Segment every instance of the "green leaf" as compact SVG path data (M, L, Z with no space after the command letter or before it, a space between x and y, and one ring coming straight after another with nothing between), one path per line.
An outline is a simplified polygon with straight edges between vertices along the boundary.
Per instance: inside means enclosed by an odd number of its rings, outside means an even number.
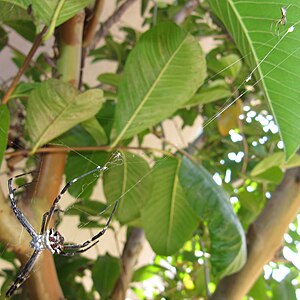
M120 152L122 163L108 165L108 169L104 174L103 178L104 190L108 203L113 203L118 199L120 200L118 209L116 214L119 221L124 224L138 218L141 214L141 210L145 205L149 198L152 186L152 175L148 163L141 157L129 152Z
M185 105L184 103L184 107L210 103L216 101L226 98L230 97L232 93L228 85L222 80L216 80L205 87L201 87L201 88Z
M146 236L151 246L156 253L162 255L171 255L180 249L183 245L192 235L198 224L199 219L191 208L185 196L179 180L178 174L181 162L180 160L173 158L167 157L158 161L153 168L152 174L153 180L152 194L142 212L142 221Z
M269 169L273 168L274 167L278 167L282 169L286 169L295 167L300 166L300 155L296 154L291 157L288 162L285 162L285 156L283 152L277 152L269 155L261 161L253 168L251 172L251 176L258 176L263 173L264 173Z
M30 0L0 0L1 11L0 12L0 20L3 22L9 21L26 20L30 20L33 18L28 14L27 9L30 4Z
M95 139L79 124L69 130L57 138L48 143L51 145L67 147L73 148L71 147L90 146L95 146L97 145Z
M36 36L36 28L33 22L28 20L9 20L5 22L5 24L13 29L19 34L23 37L31 42L33 42Z
M219 57L219 53L215 51L213 51L209 53L207 57L208 65L207 67L214 72L219 74L220 76L227 77L236 78L240 71L242 67L242 62L239 56L235 54L231 54L224 56Z
M101 90L89 90L80 94L75 88L68 84L55 79L51 79L41 83L41 85L32 92L28 100L26 123L27 130L32 143L33 148L32 152L35 152L37 148L45 144L68 130L79 123L91 118L98 112L101 107L103 99L103 94Z
M168 271L168 269L162 266L158 265L145 265L147 266L143 266L135 271L132 278L132 282L142 282L151 278L156 275L160 275L158 274L162 271Z
M15 89L10 97L10 99L16 98L27 97L28 97L28 95L31 91L40 86L40 83L38 82L33 82L29 83L25 82L20 82Z
M185 194L193 210L198 213L201 219L207 222L211 240L211 260L213 273L221 277L234 273L241 269L246 260L246 245L245 234L239 221L233 210L230 202L227 196L223 191L221 187L216 184L212 177L203 167L196 165L186 158L184 158L179 173L179 177Z
M272 289L273 293L273 295L272 299L275 300L297 300L296 294L295 292L295 288L290 281L285 279L281 282L276 282L274 281Z
M254 299L264 300L268 300L270 298L268 297L267 296L267 290L268 290L266 282L263 276L260 276L256 281L252 288L251 289L248 294L250 296Z
M105 84L107 84L115 87L118 88L123 78L123 76L122 74L110 73L101 73L97 78L97 80Z
M6 148L7 148L8 136L8 131L10 122L10 118L9 111L6 105L0 105L0 167Z
M265 198L262 197L261 193L260 193L256 190L252 192L248 192L247 190L243 190L238 193L238 199L240 204L240 208L238 212L239 219L240 219L244 228L248 228L248 227L256 218L259 215L263 208L265 204Z
M7 32L2 28L4 27L0 27L0 50L2 50L6 45L8 41L8 37Z
M69 154L65 170L66 178L67 183L76 177L77 177L99 166L103 167L107 159L107 152L102 152L97 151L93 152L85 152L83 157L77 153L71 153ZM77 199L80 198L86 199L90 197L101 173L96 172L92 174L81 179L76 183L71 186L68 191L71 195Z
M51 22L55 12L58 5L61 0L46 0L42 1L36 0L32 0L32 8L34 12L34 15L41 19L45 25L49 26ZM89 5L93 0L65 0L65 2L63 5L55 24L56 27L68 20L75 15L85 7Z
M122 139L126 139L152 126L170 116L179 108L188 101L203 82L206 75L206 65L203 52L200 47L198 42L190 35L172 23L162 23L142 35L136 46L131 52L126 62L124 73L124 79L120 85L116 113L116 121L115 125L117 137L114 143L115 146Z
M298 0L292 0L286 3L289 5L287 13L287 23L285 27L278 23L280 34L279 38L274 31L274 25L281 17L281 13L280 9L283 4L281 0L275 0L271 2L267 2L256 0L250 2L246 1L232 0L211 0L209 3L212 9L222 21L232 36L236 41L241 52L245 57L256 78L262 87L276 119L285 148L285 152L287 160L296 152L300 145L300 125L298 127L300 111L300 90L298 84L300 61L298 58L300 53L298 40L300 39L300 34L299 27L295 25L295 31L288 33L287 30L293 25L298 24L300 9ZM287 33L287 34L281 41L281 39Z
M81 123L82 127L95 139L97 145L105 145L107 142L107 138L106 134L104 130L96 118L97 117L93 117Z
M102 211L104 211L107 207L108 206L98 201L90 200L84 200L82 201L76 202L68 207L65 211L65 215L78 215L85 214L89 216L99 216L100 213L102 216Z
M108 299L108 298L112 291L116 281L117 280L121 270L120 261L116 258L107 254L104 256L98 257L93 267L92 272L92 276L94 287L99 293L101 295L101 299Z
M278 184L282 181L284 175L281 169L280 168L275 166L268 169L261 173L256 175L253 179L256 181L261 182L267 182L271 183Z

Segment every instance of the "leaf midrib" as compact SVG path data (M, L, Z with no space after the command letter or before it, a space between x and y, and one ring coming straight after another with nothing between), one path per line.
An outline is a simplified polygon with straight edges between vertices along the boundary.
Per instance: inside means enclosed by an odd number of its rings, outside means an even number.
M119 142L122 138L127 130L131 125L138 114L142 108L152 92L157 85L161 78L164 74L173 59L178 52L181 48L188 37L187 34L174 52L170 57L169 59L164 66L159 74L156 79L150 87L148 92L146 94L129 120L112 145L112 147L115 147Z
M32 153L34 153L40 145L41 141L46 134L52 129L53 124L59 120L63 114L75 101L75 99L81 94L77 94L65 107L50 123L50 124L46 129L44 132L37 141L35 146L33 148Z
M170 240L173 227L174 214L175 206L176 193L179 177L178 179L178 174L180 163L178 160L176 169L174 173L174 182L171 196L170 215L168 224L167 237L167 249L171 248L170 247L171 240Z

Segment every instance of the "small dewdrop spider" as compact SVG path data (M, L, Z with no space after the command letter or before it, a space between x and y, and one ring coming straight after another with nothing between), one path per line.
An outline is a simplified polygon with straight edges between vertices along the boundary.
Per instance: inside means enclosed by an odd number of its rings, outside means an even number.
M287 23L287 11L290 6L289 4L287 7L283 6L282 5L280 9L281 13L281 18L279 20L272 22L270 29L273 35L274 31L275 31L275 33L278 37L280 34L280 27L278 26L285 26ZM275 23L275 30L273 30L273 27Z

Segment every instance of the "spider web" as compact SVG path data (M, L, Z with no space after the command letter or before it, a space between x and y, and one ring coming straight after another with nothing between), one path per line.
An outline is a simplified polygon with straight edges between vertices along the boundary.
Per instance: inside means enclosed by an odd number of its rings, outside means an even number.
M255 87L268 74L256 81L252 85L248 84L252 78L254 73L259 67L272 53L286 37L290 33L294 30L296 25L298 25L299 21L285 31L278 41L259 63L257 65L245 79L236 89L228 99L224 103L215 115L207 120L203 123L202 130L208 126L212 122L217 119L220 115L244 95L249 92L250 89ZM120 159L122 157L117 152L114 153L105 166L109 169L117 166L123 163ZM62 142L60 144L70 149L74 153L75 153L83 158L88 162L96 167L99 165L90 159L82 153L76 151L67 145ZM216 74L207 79L208 81L214 79L218 75L235 64L245 59L248 55L252 54L249 52L233 63L225 68L221 70ZM93 182L97 180L97 177L93 177L89 183L82 184L81 191L77 196L74 201L75 204L79 200L81 195ZM152 168L149 172L138 181L132 187L126 191L117 199L114 201L119 201L132 189L137 185L147 176L154 170ZM107 207L100 212L99 215L100 216L106 213L115 203L110 203ZM239 93L239 97L233 97L242 87L246 87L243 93ZM278 37L274 36L263 44L262 47ZM286 58L287 59L295 53L298 49L288 54ZM65 209L65 212L75 207L72 205ZM280 66L281 62L278 65L274 66L274 69ZM81 175L79 174L74 174L74 177ZM166 157L163 159L167 160L169 158ZM84 223L80 226L84 227ZM88 214L87 211L83 213ZM89 225L87 221L86 226ZM38 159L36 156L36 162ZM13 10L14 5L12 5Z
M267 44L274 39L278 39L276 43L258 64L251 71L245 78L244 80L225 102L215 115L207 120L203 123L202 130L208 126L220 116L225 111L239 99L248 93L251 89L256 87L267 74L258 80L254 80L253 76L255 72L275 50L285 38L295 30L298 30L297 26L300 21L299 21L285 30L281 37L279 38L275 36L264 43ZM124 201L125 197L123 197L138 185L148 176L154 171L152 167L149 172L145 173L139 180L128 189L118 198L113 202L109 204L99 212L95 219L96 221L99 217L104 215L111 210L116 201ZM71 200L71 204L64 208L65 213L74 208L81 209L75 206L80 200L82 195L88 187L96 182L101 174L94 174L88 183L81 184L80 181L76 184L80 186L81 190L75 198ZM107 163L102 166L102 173L122 165L124 164L121 153L117 151L113 152ZM79 156L95 167L97 167L98 163L90 158L82 152L78 152L62 142L60 144L69 149L74 154ZM245 55L213 76L206 80L211 80L221 73L235 64L245 59L250 54L250 52ZM75 231L69 235L65 235L69 243L77 240L78 231L75 224L71 225L75 227ZM296 49L288 54L285 59L287 59L299 50L300 46ZM84 223L81 223L80 228L87 228L91 220ZM104 199L104 195L96 196L92 195L90 199ZM235 97L236 93L244 87L244 92L240 93L238 97ZM90 214L86 211L82 211L80 212L94 218L94 215ZM274 66L274 69L279 67L285 61L283 61ZM176 147L180 148L177 143L174 143L175 147L171 151L177 151ZM168 160L168 156L165 156L161 163ZM153 159L148 159L148 162L153 165ZM39 164L39 158L35 156L36 163ZM83 174L74 174L74 177L79 176ZM98 229L97 228L92 232L96 233ZM102 248L104 243L102 243L100 247ZM19 145L15 145L13 146L20 147ZM63 203L64 199L60 202ZM293 8L289 8L290 11ZM250 84L253 80L254 82Z

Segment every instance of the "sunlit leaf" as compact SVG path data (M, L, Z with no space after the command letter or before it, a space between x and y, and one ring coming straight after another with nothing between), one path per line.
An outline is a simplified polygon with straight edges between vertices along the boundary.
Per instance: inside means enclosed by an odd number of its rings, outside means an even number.
M281 0L275 0L271 2L266 2L258 0L249 1L229 0L210 0L209 4L213 10L222 21L236 42L242 54L248 63L252 71L249 75L253 75L263 89L279 126L280 133L285 146L285 152L287 160L296 152L300 145L300 125L298 127L300 111L300 90L298 86L298 82L300 63L299 57L300 53L299 42L300 36L300 32L298 23L299 19L300 9L298 0L292 0L286 3L289 7L287 14L287 23L285 27L278 23L278 27L279 32L274 32L274 25L281 17L280 7L284 4ZM294 24L296 29L288 34L288 29Z
M50 25L52 19L56 10L57 6L61 0L45 0L41 1L37 0L32 0L32 8L36 17L37 15L46 25ZM93 0L75 0L77 1L69 0L65 0L55 25L58 26L72 17L85 7L90 4Z
M89 90L81 94L73 87L69 84L54 79L50 79L41 83L39 87L32 91L28 100L26 123L27 130L32 143L33 149L32 151L35 152L37 148L57 137L74 126L92 117L98 112L101 107L103 99L103 94L101 90Z
M190 35L172 23L162 23L142 35L136 46L131 52L126 62L124 73L124 78L120 85L116 114L116 121L115 126L117 138L113 144L117 144L121 139L129 138L138 133L154 125L169 116L189 100L202 83L206 75L206 66L203 52L200 47L198 42Z

